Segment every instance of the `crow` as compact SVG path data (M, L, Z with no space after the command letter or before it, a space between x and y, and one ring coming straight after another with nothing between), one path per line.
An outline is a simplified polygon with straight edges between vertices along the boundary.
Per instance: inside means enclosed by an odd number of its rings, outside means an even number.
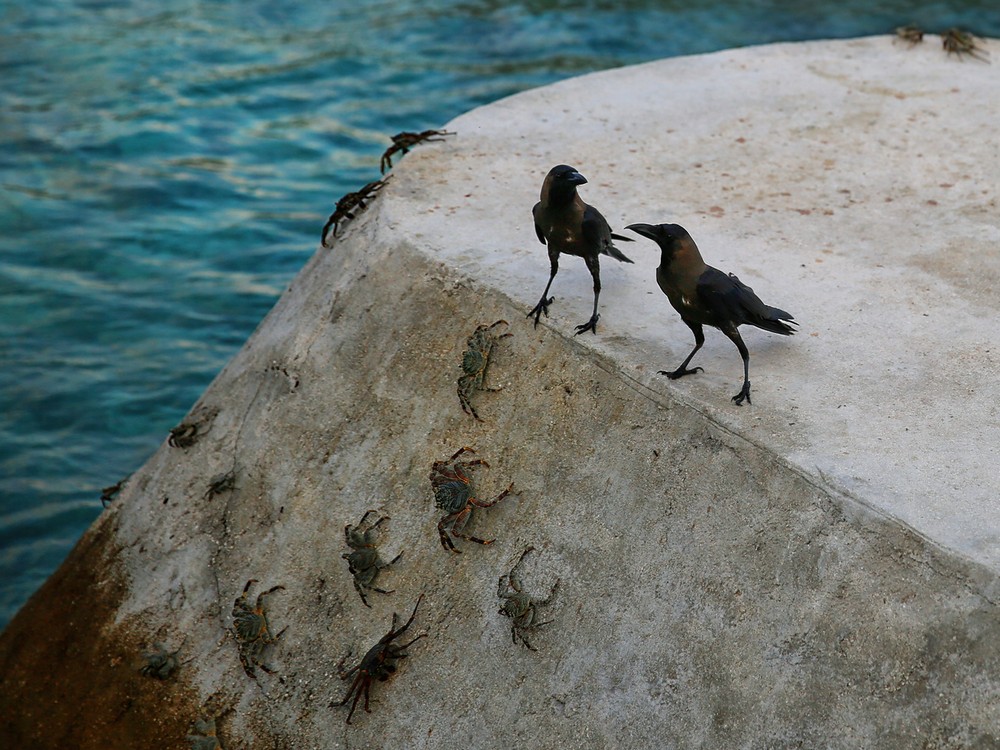
M786 321L796 324L792 315L783 310L765 305L750 288L732 273L727 274L705 263L695 242L684 228L676 224L632 224L626 228L656 242L661 249L661 260L656 273L657 284L694 334L695 347L675 371L658 371L673 380L702 370L701 366L687 370L688 364L704 342L703 325L715 326L734 342L742 357L744 368L743 388L731 399L739 406L745 401L750 405L749 353L738 331L739 325L748 324L780 335L792 335L795 331Z
M631 238L613 234L607 222L597 209L583 202L577 193L576 186L588 183L586 178L571 166L557 165L550 170L543 183L539 201L532 209L536 234L540 242L547 245L550 262L550 276L540 301L526 316L534 316L536 327L543 312L548 317L548 307L555 299L547 297L552 282L558 271L558 260L561 252L583 258L593 278L594 284L594 308L589 322L576 326L576 336L588 330L595 334L598 317L598 300L601 289L599 255L606 254L622 262L633 262L616 248L611 240L632 241Z

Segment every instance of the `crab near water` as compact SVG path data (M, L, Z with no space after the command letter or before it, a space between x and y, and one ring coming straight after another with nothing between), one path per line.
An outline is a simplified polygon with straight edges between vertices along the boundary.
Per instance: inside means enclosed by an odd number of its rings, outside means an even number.
M559 584L559 578L555 582L550 593L546 599L540 600L533 599L526 593L516 575L516 571L527 554L535 548L528 546L509 573L498 579L497 597L502 601L499 614L511 618L511 632L512 642L516 644L519 639L526 648L533 651L538 650L528 641L527 632L551 623L551 621L538 622L538 607L548 604L554 596Z
M167 441L169 446L184 449L192 446L210 429L211 425L218 413L218 409L204 406L199 406L187 418L171 430Z
M115 484L102 489L100 499L102 506L106 508L117 496L131 475L128 475Z
M951 28L942 35L942 48L950 55L954 54L961 59L964 54L984 62L988 62L988 53L976 43L976 38L970 33L957 28Z
M400 637L412 623L424 594L421 594L409 619L397 630L397 614L393 613L390 629L377 643L368 650L357 666L339 676L343 679L348 679L353 673L357 675L343 700L338 703L330 703L331 707L345 705L353 694L354 699L345 723L349 724L359 700L364 695L364 709L366 713L371 713L369 705L369 693L372 680L385 681L397 670L397 661L408 656L405 649L428 634L424 632L406 644L398 645L391 643Z
M367 207L366 200L371 201L392 176L370 182L357 191L348 193L337 201L334 212L330 216L321 233L321 244L327 248L327 235L332 226L333 234L335 238L341 221L348 219L353 219L359 212Z
M414 146L424 142L442 141L448 136L455 135L455 133L443 130L426 130L419 133L411 132L401 132L391 137L392 145L383 154L380 160L380 173L384 174L387 168L393 168L391 157L400 151L405 155Z
M495 505L513 490L513 482L491 502L485 502L475 498L475 489L467 473L472 467L481 466L490 467L484 459L465 461L456 460L464 454L476 452L471 448L463 447L446 460L434 462L429 478L434 492L436 506L446 513L440 520L437 526L442 546L447 550L457 553L462 552L455 547L452 536L484 545L490 544L495 540L486 540L462 533L471 515L473 507L485 508Z
M199 423L195 422L183 422L171 429L168 439L168 443L171 447L186 448L195 444L199 436Z
M500 339L512 336L508 331L498 335L493 330L499 326L509 326L506 320L498 320L490 325L480 325L467 340L467 349L464 353L461 366L463 374L457 380L457 393L464 412L472 415L475 419L481 420L471 402L471 396L475 390L496 392L502 389L498 387L491 388L484 385L485 376L493 349Z
M896 39L902 41L908 42L911 47L922 42L924 35L924 31L915 24L910 24L895 28Z
M364 593L365 589L387 594L393 593L393 590L385 590L374 586L374 582L380 571L394 564L401 557L401 553L387 563L380 558L375 547L375 540L377 536L376 528L390 517L382 516L376 522L365 528L368 517L377 511L369 510L364 515L357 526L347 525L344 530L346 544L353 550L351 552L342 554L342 558L348 561L349 571L354 577L353 583L365 606L370 607Z
M272 635L263 598L277 591L283 590L284 586L278 585L258 595L256 601L252 606L246 598L251 585L259 581L251 578L246 584L240 597L235 600L232 612L233 622L233 631L239 647L240 660L246 674L252 678L256 678L254 667L259 667L269 674L273 674L273 670L264 664L261 660L263 652L267 646L277 641L287 628L283 629L276 635Z

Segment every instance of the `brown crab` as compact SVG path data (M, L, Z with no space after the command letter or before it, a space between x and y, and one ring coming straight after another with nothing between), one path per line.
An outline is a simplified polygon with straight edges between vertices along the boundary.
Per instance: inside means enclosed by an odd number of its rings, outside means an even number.
M199 436L199 426L197 422L183 422L170 430L170 434L168 438L168 443L171 447L186 448L195 444Z
M247 594L252 584L257 583L257 579L250 579L246 584L240 597L235 600L232 612L233 622L233 631L239 646L240 660L246 674L252 678L257 678L253 666L258 666L270 675L274 672L260 660L266 647L278 640L287 628L283 629L276 635L272 635L264 603L265 597L279 590L284 590L284 586L278 585L258 595L255 603L252 607L247 600Z
M209 500L220 494L235 489L235 469L230 471L213 476L204 495L204 499Z
M106 508L117 496L129 478L130 474L115 484L102 489L100 499L102 506Z
M380 160L380 173L384 174L387 168L393 168L391 157L400 151L405 155L414 146L424 142L444 141L445 137L455 135L456 133L443 130L426 130L419 133L413 132L401 132L391 137L392 145L383 154Z
M466 473L469 469L478 466L490 467L485 460L458 461L459 455L476 452L471 448L463 447L447 460L435 462L429 477L434 491L436 506L446 513L439 522L437 527L442 545L445 549L457 553L462 552L456 548L451 538L453 536L484 545L490 544L495 540L486 540L461 533L471 516L473 507L485 508L495 505L513 490L513 482L491 502L485 502L477 499L471 480Z
M172 447L187 448L195 444L203 435L211 425L218 413L218 409L201 406L178 425L171 429L167 443Z
M327 235L332 226L333 234L335 238L341 221L355 218L356 214L367 207L366 200L371 201L392 176L370 182L357 191L348 193L337 201L334 212L330 216L322 231L321 242L324 247L328 247L327 242Z
M168 651L163 644L158 642L153 644L153 650L142 654L142 665L139 670L141 675L162 680L168 680L180 666L177 656L179 650Z
M396 563L401 556L402 552L388 562L382 561L375 548L376 528L390 517L384 516L366 529L365 525L368 517L377 511L369 510L364 515L357 526L347 525L344 530L346 544L353 550L351 552L342 554L342 558L348 561L349 571L354 577L353 583L365 606L370 607L364 593L365 588L388 595L394 591L377 588L373 584L380 571Z
M187 734L186 739L191 745L191 750L222 750L222 747L217 736L217 730L215 718L208 719L199 719L194 722L192 726L192 734Z
M896 39L900 41L908 42L911 47L922 42L924 35L924 31L915 24L911 24L895 28Z
M961 59L962 55L966 54L981 61L988 62L988 53L976 44L976 38L970 33L957 28L951 28L942 35L942 44L943 48L949 55L954 54Z
M559 579L556 580L548 597L543 600L535 600L523 591L522 586L515 573L526 555L535 548L528 546L510 572L498 579L497 597L502 601L499 614L511 618L511 632L512 642L516 644L519 640L529 650L538 651L527 639L527 631L537 629L553 621L538 622L538 607L548 604L554 596L559 584Z
M418 640L427 636L427 633L422 633L406 644L396 645L391 642L403 634L412 623L423 596L421 593L409 619L397 630L397 615L393 612L390 630L366 653L357 666L345 673L341 673L341 679L347 680L353 673L357 675L344 699L338 703L329 703L331 707L345 705L353 694L354 699L345 723L349 724L359 700L364 694L364 709L366 713L371 713L369 705L369 693L372 680L386 681L397 669L397 661L408 656L404 650Z
M500 387L492 388L483 385L493 348L500 339L512 336L508 331L500 335L495 334L493 329L501 325L509 326L506 320L499 320L490 325L480 325L467 340L467 349L464 353L461 366L463 374L457 380L457 393L464 412L471 414L477 420L482 420L471 403L471 397L474 391L500 391Z

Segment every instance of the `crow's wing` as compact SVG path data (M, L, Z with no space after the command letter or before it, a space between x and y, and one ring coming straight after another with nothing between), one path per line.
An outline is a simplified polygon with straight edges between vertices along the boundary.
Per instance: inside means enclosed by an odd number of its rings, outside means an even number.
M722 328L727 324L735 326L747 324L782 335L790 335L795 332L785 321L793 321L793 317L787 312L764 304L749 286L745 284L734 274L727 274L710 266L698 279L696 292L699 298L710 311L716 322L712 324Z
M606 220L594 206L586 205L582 225L582 233L588 248L593 248L599 253L608 255L622 262L632 263L634 262L616 248L612 240L612 232Z

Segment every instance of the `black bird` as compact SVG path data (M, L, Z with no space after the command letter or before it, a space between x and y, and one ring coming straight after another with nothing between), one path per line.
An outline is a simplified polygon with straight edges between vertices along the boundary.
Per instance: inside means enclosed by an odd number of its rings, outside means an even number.
M540 241L547 245L551 268L549 279L539 303L528 313L528 318L534 314L536 327L543 312L548 317L548 307L555 299L547 297L552 282L558 271L558 260L561 252L583 258L594 280L594 301L593 314L587 323L576 326L577 335L589 330L596 334L596 324L599 318L598 300L601 289L599 255L604 254L623 262L633 262L615 247L612 240L632 241L631 238L613 234L607 222L597 209L583 202L577 193L576 186L588 183L586 178L571 166L557 165L550 170L543 183L539 201L532 209L536 233Z
M657 284L695 336L695 347L676 371L658 371L673 380L702 370L701 366L687 370L688 364L704 342L703 325L710 325L719 329L735 343L743 359L744 379L742 390L731 399L739 406L745 400L750 404L749 353L738 331L739 325L748 324L777 334L792 335L796 331L784 321L794 322L793 316L783 310L765 305L752 290L733 274L727 274L705 263L694 241L684 228L676 224L631 224L627 228L656 242L661 250L661 261L656 273Z

